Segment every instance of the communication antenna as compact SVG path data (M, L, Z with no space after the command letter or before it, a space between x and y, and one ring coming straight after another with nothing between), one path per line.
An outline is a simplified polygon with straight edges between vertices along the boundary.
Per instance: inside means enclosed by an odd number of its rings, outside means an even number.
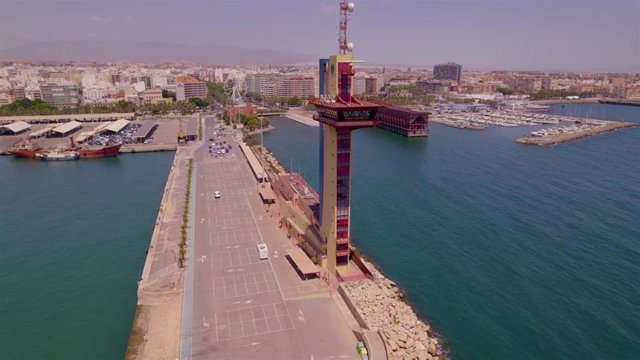
M354 47L353 43L349 43L347 40L347 33L348 21L350 17L350 13L354 12L355 6L353 2L348 2L345 0L340 0L340 18L338 38L339 44L339 54L347 54L347 52L352 52Z

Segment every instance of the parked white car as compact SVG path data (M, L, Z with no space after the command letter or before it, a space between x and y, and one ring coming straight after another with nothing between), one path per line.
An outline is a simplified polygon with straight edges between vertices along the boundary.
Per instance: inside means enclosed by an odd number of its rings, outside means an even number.
M215 191L214 194L214 198L218 199L221 198L221 194L220 191Z
M259 259L268 259L268 249L266 244L262 243L263 244L258 244L257 247L259 255Z

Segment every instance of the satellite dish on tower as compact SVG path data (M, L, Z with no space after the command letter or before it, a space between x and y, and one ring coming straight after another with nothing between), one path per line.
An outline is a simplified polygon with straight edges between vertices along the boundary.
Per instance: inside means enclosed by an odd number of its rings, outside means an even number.
M353 2L349 2L351 3L348 3L347 7L349 12L353 12L355 8L355 4Z
M354 44L351 42L347 44L347 50L350 52L352 52L354 47Z

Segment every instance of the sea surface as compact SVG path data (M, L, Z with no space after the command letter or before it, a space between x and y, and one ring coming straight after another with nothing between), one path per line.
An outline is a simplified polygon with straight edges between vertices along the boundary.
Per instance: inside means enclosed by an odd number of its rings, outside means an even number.
M0 156L0 360L47 359L123 359L136 303L136 291L168 172L173 158L173 152L162 153L122 155L116 158L60 162L49 162Z
M352 235L355 245L387 275L402 287L415 310L443 334L452 350L452 358L462 360L593 359L640 360L640 128L625 129L551 147L520 145L513 141L532 129L491 127L483 131L462 130L431 124L429 138L410 139L377 129L357 130L353 136ZM318 130L283 118L274 118L271 122L277 130L264 134L265 143L285 167L301 172L317 190L318 184ZM568 115L640 122L640 107L613 105L567 105L553 105L551 112Z

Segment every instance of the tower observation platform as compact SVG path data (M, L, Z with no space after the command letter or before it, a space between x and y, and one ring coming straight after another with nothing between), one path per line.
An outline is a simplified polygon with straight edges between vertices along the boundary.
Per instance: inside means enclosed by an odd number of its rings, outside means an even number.
M352 96L353 78L354 73L353 66L354 61L352 56L353 44L347 42L347 27L349 15L354 10L354 4L340 1L339 54L319 60L319 90L320 98L313 98L309 101L315 106L317 114L313 118L320 123L320 200L320 234L326 246L327 270L341 278L349 275L349 262L351 254L350 242L351 160L351 135L353 130L377 126L377 112L381 105L356 99Z

